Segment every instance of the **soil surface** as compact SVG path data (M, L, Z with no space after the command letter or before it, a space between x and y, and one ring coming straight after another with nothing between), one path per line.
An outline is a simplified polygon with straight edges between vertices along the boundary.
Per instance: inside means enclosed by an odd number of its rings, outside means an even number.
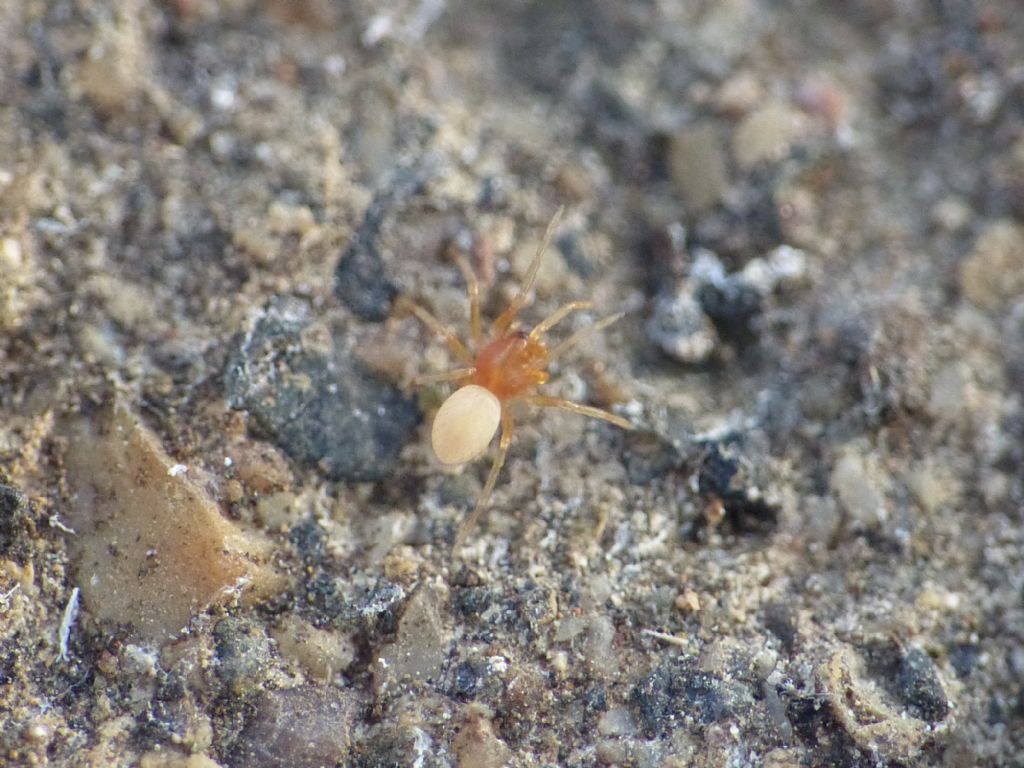
M1021 766L1024 744L1024 21L1018 0L350 0L0 0L0 763L5 765L182 768L681 766ZM479 278L485 321L512 300L558 209L563 208L521 320L526 330L569 300L593 301L549 332L551 346L611 314L625 318L552 361L543 393L615 412L634 429L560 410L513 403L514 440L486 512L457 552L452 542L482 490L495 451L463 467L443 468L430 450L430 420L452 387L416 379L461 364L410 308L424 306L464 340L470 335L463 259Z

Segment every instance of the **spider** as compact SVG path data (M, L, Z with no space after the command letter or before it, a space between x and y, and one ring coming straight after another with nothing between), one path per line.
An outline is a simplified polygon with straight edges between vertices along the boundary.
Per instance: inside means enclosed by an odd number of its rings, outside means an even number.
M519 312L528 305L540 264L563 212L561 207L550 220L540 245L518 290L507 307L494 321L485 336L480 314L479 283L467 260L459 255L455 260L466 282L469 302L471 340L468 345L426 309L413 302L407 302L408 309L429 329L444 339L453 356L461 363L460 367L416 378L417 384L452 382L458 387L444 402L435 415L431 431L432 448L441 464L456 466L476 459L486 451L499 427L501 431L497 453L473 511L458 529L453 548L457 552L484 511L506 459L514 428L511 405L518 402L560 409L607 421L625 429L633 428L629 421L610 412L564 399L535 393L535 389L549 380L548 368L552 362L585 338L608 327L622 318L624 313L609 316L577 332L550 349L544 340L548 332L572 312L591 309L594 303L586 300L569 301L528 331L523 330L518 321Z

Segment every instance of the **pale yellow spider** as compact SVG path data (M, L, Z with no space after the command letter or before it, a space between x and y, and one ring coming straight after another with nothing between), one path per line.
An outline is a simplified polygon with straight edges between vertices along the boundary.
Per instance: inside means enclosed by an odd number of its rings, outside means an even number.
M501 431L498 453L473 511L460 527L453 547L457 551L480 517L489 499L506 458L514 427L510 404L518 402L561 409L604 420L625 429L633 428L626 419L604 410L556 397L534 394L535 388L549 380L548 365L584 338L607 327L622 318L622 312L603 319L549 349L543 340L546 333L572 312L593 308L592 302L584 300L571 301L563 305L528 332L520 329L517 319L521 310L528 304L541 261L562 213L560 208L549 223L542 242L528 269L522 284L506 309L496 318L485 338L481 324L478 282L465 257L457 257L456 262L467 283L470 309L471 343L465 344L433 315L417 304L409 303L409 309L430 329L444 338L453 355L463 366L445 372L419 377L418 382L454 382L458 387L443 403L434 418L431 433L432 447L439 461L447 465L459 465L475 459L486 450L500 425Z

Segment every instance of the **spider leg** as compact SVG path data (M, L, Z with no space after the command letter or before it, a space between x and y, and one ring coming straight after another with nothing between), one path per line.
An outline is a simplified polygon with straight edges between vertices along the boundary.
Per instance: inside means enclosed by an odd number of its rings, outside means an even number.
M556 346L549 353L549 361L553 360L577 344L584 339L604 329L617 322L624 317L625 313L620 313L607 317L575 333L567 339Z
M432 314L420 305L408 299L404 299L401 304L410 311L426 326L436 334L444 339L453 355L468 367L474 367L474 358L465 345L459 340L457 336Z
M543 407L552 407L606 421L625 429L633 429L633 425L626 419L610 412L594 407L584 405L561 398L541 395L533 395L522 398L524 402Z
M447 382L454 381L471 376L477 370L473 367L461 367L450 370L416 376L413 381L415 386L419 386L427 384Z
M593 307L593 302L585 300L579 300L566 303L534 327L530 334L530 339L535 340L548 331L572 312L580 310L589 309Z
M555 229L564 211L564 205L556 211L547 227L543 239L528 269L527 273L519 290L503 313L494 321L493 328L495 337L501 335L509 329L520 311L528 303L529 295L533 288L542 258L549 245Z
M474 509L470 515L459 527L453 546L453 553L457 553L464 543L466 538L476 525L484 510L497 481L500 471L504 465L514 429L513 419L507 408L503 408L501 416L501 433L498 452Z
M482 332L480 312L479 283L474 271L465 257L460 255L455 260L456 264L462 273L466 283L470 308L471 330L471 337L474 349L479 350L482 338Z

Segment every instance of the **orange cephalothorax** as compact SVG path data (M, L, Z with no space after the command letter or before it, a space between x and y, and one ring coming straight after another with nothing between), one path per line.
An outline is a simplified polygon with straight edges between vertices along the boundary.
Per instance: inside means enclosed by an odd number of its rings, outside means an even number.
M489 342L478 352L472 382L488 389L501 401L507 401L524 393L532 387L545 383L548 379L546 369L549 357L545 344L524 333L514 332Z

